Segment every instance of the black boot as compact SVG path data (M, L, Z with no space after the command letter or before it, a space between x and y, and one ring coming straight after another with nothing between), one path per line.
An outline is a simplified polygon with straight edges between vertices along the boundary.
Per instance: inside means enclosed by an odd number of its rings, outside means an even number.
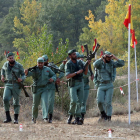
M32 118L32 123L36 123L36 119L34 118Z
M4 120L4 123L7 123L12 121L10 114L10 112L8 111L6 111L6 120Z
M103 110L101 113L101 118L100 116L99 121L107 120L107 116L105 112Z
M110 121L111 121L111 116L107 116L107 120Z
M84 123L81 122L79 117L76 117L74 121L73 120L72 124L82 125Z
M48 123L52 123L52 114L49 114L49 116Z
M71 124L71 122L73 117L74 116L70 115L67 121L67 124Z
M14 114L14 124L18 124L18 114Z

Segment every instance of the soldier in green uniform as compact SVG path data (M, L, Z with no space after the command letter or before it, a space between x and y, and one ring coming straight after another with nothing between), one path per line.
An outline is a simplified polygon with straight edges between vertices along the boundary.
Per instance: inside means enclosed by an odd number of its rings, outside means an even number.
M47 122L48 118L48 114L49 98L48 83L53 82L57 81L56 80L56 76L54 72L49 68L45 66L44 65L44 60L41 56L39 59L38 57L37 63L37 67L34 69L30 71L26 70L25 69L25 74L27 77L32 76L33 78L32 93L33 91L33 98L32 115L32 122L35 123L36 123L36 119L38 115L38 107L40 103L40 99L41 100L42 106L43 116L44 122Z
M69 117L67 123L71 125L72 117L75 116L75 120L74 120L73 124L82 125L82 121L80 120L81 116L81 107L83 99L84 86L83 77L83 72L86 75L88 72L88 65L90 64L90 60L88 60L88 64L85 68L83 62L81 60L77 60L76 51L75 49L68 51L68 54L70 58L70 60L66 63L65 68L65 73L66 77L68 80L68 84L70 92L70 106L69 113L68 111Z
M1 78L2 82L5 82L5 87L3 97L4 107L6 115L6 121L5 119L4 123L7 123L12 121L10 114L10 110L9 112L10 105L9 102L13 96L14 114L15 112L14 117L14 124L18 124L18 118L20 107L19 102L19 98L21 90L21 89L18 83L19 82L23 81L25 78L24 70L22 65L16 61L15 62L14 55L12 52L9 52L7 55L7 62L5 62L1 70ZM18 81L16 81L16 79L12 74L12 70L17 75L18 79Z
M82 119L84 122L84 117L86 113L86 105L89 93L89 88L90 90L89 83L89 77L90 75L91 76L91 80L93 81L94 76L92 74L92 77L90 72L89 69L87 75L83 74L84 86L84 91L82 104L81 109L81 113ZM77 59L81 59L83 62L84 65L85 63L83 60L84 55L79 54L79 52L77 52L76 51Z
M101 118L98 120L106 120L111 121L112 110L112 106L113 88L113 81L115 80L116 74L116 68L124 66L124 60L121 60L119 59L115 56L110 53L111 52L106 51L102 57L103 58L101 58L97 60L93 63L94 66L97 70L97 78L96 82L98 83L97 96L97 102L99 109L101 113ZM111 60L113 59L117 60L115 61Z
M57 80L56 78L56 83L52 82L49 83L48 86L49 102L49 110L48 108L49 117L48 122L51 123L52 123L52 119L54 107L55 93L55 89L56 87L54 86L58 86L55 84L60 84L60 80L63 76L64 78L64 73L62 72L60 72L56 69L59 69L58 66L54 65L53 63L49 63L48 56L46 55L41 56L44 58L44 65L47 66L51 66L51 65L55 68L50 68L55 74L59 74Z

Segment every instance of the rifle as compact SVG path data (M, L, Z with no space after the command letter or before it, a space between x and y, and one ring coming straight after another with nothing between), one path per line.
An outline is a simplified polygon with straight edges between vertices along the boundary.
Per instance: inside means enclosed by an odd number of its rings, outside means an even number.
M23 90L25 94L26 97L30 97L25 88L24 89L24 85L20 82L18 82L18 83ZM12 71L13 76L17 79L15 80L18 80L18 78L14 71Z
M95 52L91 52L90 50L90 52L86 59L89 60L90 60L95 57L95 55L100 46L97 42L97 44L94 51ZM84 68L88 65L88 61L86 61ZM86 44L85 46L87 46Z
M84 47L87 53L87 58L89 54L88 46L86 45L88 44L84 45ZM91 74L92 77L93 73L91 67L91 63L89 66L89 70Z

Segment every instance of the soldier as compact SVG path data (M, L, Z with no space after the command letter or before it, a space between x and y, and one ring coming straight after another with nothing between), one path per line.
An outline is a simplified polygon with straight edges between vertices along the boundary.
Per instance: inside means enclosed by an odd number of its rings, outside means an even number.
M44 65L47 66L51 66L51 65L55 68L51 68L51 69L55 74L59 73L58 79L57 77L55 84L54 82L47 83L49 84L48 87L49 101L49 110L48 108L49 117L48 122L51 123L52 123L52 119L54 107L55 93L55 89L57 86L57 84L60 84L60 80L63 76L64 78L64 73L63 72L59 72L59 71L55 69L59 69L57 66L52 63L52 64L48 62L49 60L48 61L48 56L46 55L41 56L44 58ZM58 88L57 89L58 91Z
M48 83L51 82L55 82L56 80L56 76L54 72L49 68L45 66L44 65L44 59L41 57L37 59L37 65L36 69L30 70L32 71L25 70L25 74L27 77L32 76L33 78L32 93L33 91L33 98L32 115L32 122L35 123L36 123L36 119L38 115L38 107L40 103L40 99L41 100L42 106L43 116L44 122L47 122L48 118L48 112L49 98Z
M75 49L68 51L68 54L70 58L70 60L66 63L65 68L65 74L67 79L69 79L68 82L68 84L70 92L70 106L69 113L68 111L69 117L67 123L70 124L71 124L72 119L73 115L75 115L75 119L73 123L73 124L82 125L83 122L82 121L80 118L81 118L81 106L83 98L84 87L83 76L83 72L86 75L88 71L88 65L90 64L90 60L89 59L88 64L84 69L84 65L82 61L81 60L77 60L76 51Z
M84 117L86 113L86 105L89 93L89 88L90 90L89 83L89 77L91 74L89 70L88 71L87 75L83 74L84 86L84 91L82 104L81 109L81 113L82 119L84 122ZM85 63L83 60L84 55L80 55L78 51L77 53L76 51L77 59L81 59L83 62L84 65ZM92 74L91 79L93 81L94 76Z
M112 110L112 106L113 88L113 83L115 79L116 75L116 68L124 66L124 61L119 59L114 55L107 51L106 51L102 57L103 58L101 58L97 60L93 63L94 66L97 70L97 78L96 83L98 83L97 96L97 102L99 109L101 113L101 118L98 120L106 120L111 121ZM115 59L116 60L115 62L111 59Z
M15 62L14 55L12 52L9 52L7 55L7 62L5 62L1 70L1 78L2 82L5 82L5 87L3 97L4 107L6 115L6 121L5 119L4 123L7 123L12 121L10 114L10 110L9 112L10 105L9 102L13 96L14 113L14 124L18 124L18 119L20 106L19 103L19 98L21 91L21 89L18 83L19 82L23 81L25 78L24 70L22 65L16 61ZM12 74L12 70L17 75L18 79L18 81L16 81L16 79Z

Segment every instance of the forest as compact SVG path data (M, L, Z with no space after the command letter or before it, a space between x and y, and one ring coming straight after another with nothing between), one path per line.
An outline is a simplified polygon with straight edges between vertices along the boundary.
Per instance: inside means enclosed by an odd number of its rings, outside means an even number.
M128 8L128 4L132 4L132 14L133 24L138 42L137 47L137 52L140 51L139 46L139 42L140 34L139 30L140 26L140 13L139 15L140 7L140 0L0 0L0 53L2 64L5 59L4 52L13 51L16 55L16 59L20 61L24 66L28 67L33 65L36 63L36 59L44 54L48 55L50 61L57 62L63 60L67 57L67 51L72 48L76 48L82 54L81 45L88 44L91 51L92 49L95 37L101 46L98 54L98 58L100 55L100 51L104 51L106 50L110 51L116 55L119 56L127 61L128 35L127 28L123 24ZM134 54L134 50L135 49L131 48L132 67L134 66L133 62ZM137 53L137 59L139 64L140 58L139 60L140 54Z

